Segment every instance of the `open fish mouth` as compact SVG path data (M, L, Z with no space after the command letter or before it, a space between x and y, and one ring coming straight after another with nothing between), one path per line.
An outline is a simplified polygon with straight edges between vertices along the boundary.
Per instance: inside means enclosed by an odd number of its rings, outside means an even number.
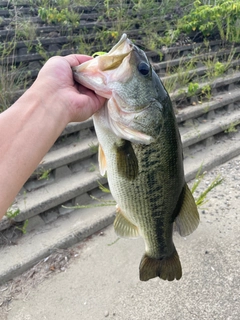
M117 44L107 53L94 59L88 61L77 66L72 68L75 80L88 88L92 90L97 94L108 99L112 96L112 91L107 88L108 79L112 74L113 70L117 69L123 62L124 58L129 57L133 49L133 43L128 39L126 34L123 34L121 38ZM118 71L121 73L124 68Z

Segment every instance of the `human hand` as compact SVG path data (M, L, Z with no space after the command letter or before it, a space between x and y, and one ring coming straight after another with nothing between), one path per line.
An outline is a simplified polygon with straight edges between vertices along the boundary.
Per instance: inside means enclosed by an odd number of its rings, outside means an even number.
M57 104L61 107L65 108L67 112L67 116L69 117L68 122L77 122L86 120L94 113L101 108L105 101L105 99L97 95L92 91L74 81L72 67L76 66L92 58L85 55L76 55L72 54L64 57L56 56L49 59L40 71L36 81L31 87L41 94L41 100L45 100L45 104Z

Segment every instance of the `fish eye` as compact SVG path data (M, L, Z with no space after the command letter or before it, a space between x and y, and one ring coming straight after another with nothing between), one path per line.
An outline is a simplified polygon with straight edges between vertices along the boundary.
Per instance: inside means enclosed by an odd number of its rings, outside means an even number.
M145 62L141 62L137 65L139 66L137 67L139 72L144 76L147 76L149 74L150 70L150 66Z

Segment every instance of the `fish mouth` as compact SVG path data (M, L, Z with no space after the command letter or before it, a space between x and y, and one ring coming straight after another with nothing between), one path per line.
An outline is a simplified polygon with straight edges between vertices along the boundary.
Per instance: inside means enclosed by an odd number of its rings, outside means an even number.
M126 34L123 34L117 44L107 53L85 62L77 66L72 68L73 72L74 79L79 83L92 90L97 94L110 100L112 93L107 87L108 80L112 75L112 71L118 68L123 62L125 58L129 59L134 46L132 42L128 39Z
M117 44L113 46L113 47L108 53L109 56L116 55L124 54L128 54L132 51L133 45L132 41L127 38L127 34L124 33L121 37Z

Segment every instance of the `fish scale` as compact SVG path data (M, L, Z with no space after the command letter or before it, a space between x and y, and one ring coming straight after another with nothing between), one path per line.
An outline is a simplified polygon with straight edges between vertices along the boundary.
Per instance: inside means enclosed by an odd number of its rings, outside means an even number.
M86 62L74 68L74 77L79 82L107 99L105 105L93 115L94 125L99 142L99 163L101 175L107 174L110 190L117 203L116 216L114 223L115 231L119 236L133 238L142 236L145 243L145 253L140 263L139 270L140 280L145 281L158 276L162 279L171 281L175 279L179 280L182 275L181 263L173 241L173 224L181 236L186 236L197 228L199 221L199 216L194 199L185 181L183 166L182 146L177 124L170 98L159 78L152 68L144 52L132 43L125 34L108 54Z

